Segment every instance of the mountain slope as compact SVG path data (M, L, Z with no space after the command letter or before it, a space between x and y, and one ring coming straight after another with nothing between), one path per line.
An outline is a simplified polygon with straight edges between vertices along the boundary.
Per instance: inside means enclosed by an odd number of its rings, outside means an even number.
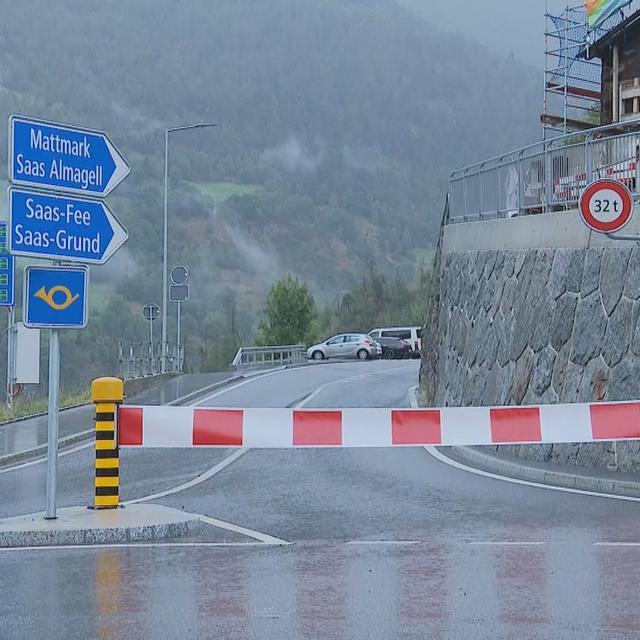
M170 260L191 266L193 298L185 312L194 332L203 333L203 318L217 317L222 300L234 299L245 310L247 332L268 283L289 271L309 281L315 293L328 300L352 285L370 259L389 275L413 273L416 253L434 243L448 176L451 169L530 141L537 136L538 78L533 69L499 57L459 37L438 31L392 0L139 0L123 3L112 0L33 0L25 4L2 0L3 20L0 29L0 119L16 112L108 129L131 163L132 175L109 200L132 235L127 248L96 275L136 305L160 297L158 271L161 254L163 127L202 121L218 121L220 128L171 136ZM212 183L249 184L216 201L210 197ZM6 130L0 126L0 144L6 144Z

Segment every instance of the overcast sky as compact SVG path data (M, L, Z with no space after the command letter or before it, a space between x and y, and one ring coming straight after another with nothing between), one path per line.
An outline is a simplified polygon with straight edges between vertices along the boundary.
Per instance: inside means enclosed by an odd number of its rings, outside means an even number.
M526 62L542 68L544 63L545 0L415 0L415 4L420 3L432 21L449 30L459 30L467 36L507 55L512 51L515 56ZM549 0L550 11L559 13L567 4L562 0ZM573 0L569 6L575 6L581 4L579 0Z

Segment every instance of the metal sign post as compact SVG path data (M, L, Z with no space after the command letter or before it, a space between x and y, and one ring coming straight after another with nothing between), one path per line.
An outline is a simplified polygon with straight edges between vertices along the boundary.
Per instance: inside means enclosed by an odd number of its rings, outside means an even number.
M159 306L153 303L149 303L143 307L142 313L144 318L149 322L149 355L150 371L153 376L155 373L155 358L153 338L153 322L160 316L160 310Z
M24 297L24 327L50 329L46 501L46 519L56 519L56 492L60 375L59 328L80 329L86 327L88 312L88 263L103 264L127 241L128 233L101 200L115 188L130 172L130 167L104 132L13 115L9 119L9 143L8 166L9 182L13 185L9 191L9 227L5 234L10 254L52 260L58 264L62 260L81 263L80 267L26 267L25 272ZM3 262L0 254L0 305L3 298ZM10 386L15 378L15 367L8 375ZM7 347L14 356L15 345Z
M169 292L170 302L177 302L177 364L178 372L182 372L183 368L183 351L181 341L181 302L189 300L189 287L188 282L189 273L188 268L182 265L177 265L171 271L171 277L172 285Z
M60 372L59 333L59 329L50 329L49 359L49 379L48 402L48 433L47 456L46 495L46 512L45 519L55 519L57 504L57 458L59 423L59 394Z

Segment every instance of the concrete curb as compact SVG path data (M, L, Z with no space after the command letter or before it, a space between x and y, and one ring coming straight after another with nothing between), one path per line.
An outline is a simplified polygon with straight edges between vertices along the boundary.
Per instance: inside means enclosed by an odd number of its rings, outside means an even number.
M441 448L437 448L443 455L486 471L526 481L588 491L632 497L640 497L640 482L570 473L546 469L529 465L511 459L507 459L470 447L455 447L448 450Z
M85 507L74 507L59 509L57 519L48 521L44 519L44 512L0 520L0 548L35 547L100 544L116 544L154 541L186 535L194 532L202 526L199 516L159 505L132 505L124 509L93 511Z

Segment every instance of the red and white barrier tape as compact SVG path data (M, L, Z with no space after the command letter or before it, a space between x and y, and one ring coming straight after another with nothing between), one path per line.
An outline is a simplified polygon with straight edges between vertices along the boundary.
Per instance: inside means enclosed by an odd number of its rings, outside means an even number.
M270 448L309 447L373 447L435 445L447 446L528 443L561 443L640 439L640 402L549 405L539 406L485 408L300 410L294 409L222 409L156 406L122 406L119 411L118 433L120 447L192 447L196 446Z

